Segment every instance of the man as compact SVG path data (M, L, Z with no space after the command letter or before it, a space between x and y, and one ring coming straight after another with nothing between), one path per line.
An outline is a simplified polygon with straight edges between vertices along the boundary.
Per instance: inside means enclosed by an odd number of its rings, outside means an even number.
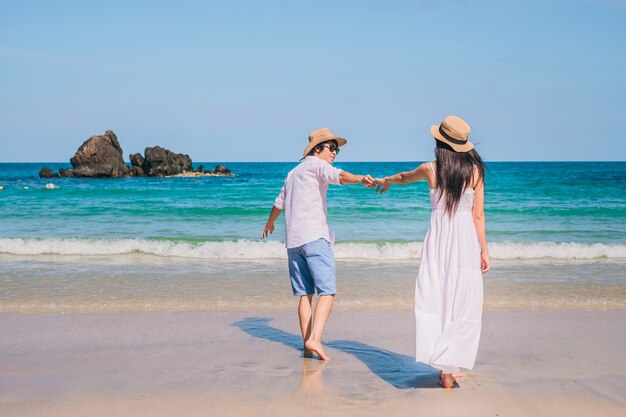
M360 183L367 187L374 187L373 178L369 175L355 175L331 166L341 147L348 141L335 135L327 128L322 128L310 133L308 146L304 150L302 162L289 173L269 215L269 218L261 234L262 240L274 231L274 222L285 209L285 235L288 254L289 270L293 294L299 297L298 313L304 345L304 357L311 357L314 352L322 360L331 359L325 354L321 341L323 331L327 320L331 312L336 289L335 263L331 246L332 238L326 221L327 213L326 195L329 184L343 185ZM314 318L312 314L312 298L316 291L319 297L315 309Z

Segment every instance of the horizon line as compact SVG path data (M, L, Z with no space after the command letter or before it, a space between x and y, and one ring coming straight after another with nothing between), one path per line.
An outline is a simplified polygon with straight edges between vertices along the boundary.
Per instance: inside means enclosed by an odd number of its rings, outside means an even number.
M554 160L547 160L486 160L485 163L495 162L500 163L504 162L509 163L526 163L549 162L626 162L626 160L578 160L574 159ZM295 160L291 161L287 160L273 161L254 161L250 160L240 161L225 161L215 160L213 161L202 161L192 162L192 164L217 163L218 164L243 163L298 163L301 161ZM425 162L431 160L374 160L372 161L338 161L338 163L397 163L420 162ZM71 164L70 162L56 161L2 161L0 164ZM124 163L130 164L130 161L124 161Z

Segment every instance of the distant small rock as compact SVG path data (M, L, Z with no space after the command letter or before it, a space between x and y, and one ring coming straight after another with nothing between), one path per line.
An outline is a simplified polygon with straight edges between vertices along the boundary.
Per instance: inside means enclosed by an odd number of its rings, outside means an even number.
M225 167L221 165L217 165L213 171L205 171L201 165L194 171L186 171L179 174L173 175L176 177L198 177L221 176L234 176L230 170Z
M58 175L61 177L73 177L73 171L65 168L60 168L59 173Z
M131 176L136 177L141 177L145 176L145 174L143 170L140 166L132 166L130 169Z
M220 175L224 175L228 176L232 175L231 171L229 169L222 165L216 165L216 166L213 171L215 173Z
M136 154L131 154L129 158L132 166L134 167L138 167L143 168L143 166L145 162L145 158L139 153L134 153Z
M48 167L43 167L39 172L39 177L42 178L52 178L60 176L58 175L60 174L56 174Z

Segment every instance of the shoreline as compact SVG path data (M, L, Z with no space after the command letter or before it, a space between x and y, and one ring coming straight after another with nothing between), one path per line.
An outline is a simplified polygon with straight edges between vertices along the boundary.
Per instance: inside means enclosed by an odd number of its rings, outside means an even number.
M626 312L490 310L484 313L482 338L475 369L459 382L462 388L447 391L438 387L436 370L414 362L414 324L412 311L337 311L332 314L325 333L326 352L334 359L327 362L301 358L301 343L295 310L281 311L26 314L0 313L0 331L12 337L0 340L0 408L5 416L65 416L154 415L191 416L210 415L259 416L324 415L360 416L405 416L414 412L444 416L502 415L507 416L622 416L626 409L622 393L626 390L626 336L614 330L626 327Z
M248 311L291 311L295 302L289 287L286 261L268 260L263 262L172 258L133 254L132 255L86 256L47 255L39 257L0 255L4 269L0 287L0 313L26 313L117 312ZM494 261L492 270L484 276L485 310L517 309L521 310L598 311L626 311L626 285L623 274L626 262L615 260L606 262L522 262ZM338 292L334 305L337 311L412 310L418 262L356 262L341 260L337 262Z

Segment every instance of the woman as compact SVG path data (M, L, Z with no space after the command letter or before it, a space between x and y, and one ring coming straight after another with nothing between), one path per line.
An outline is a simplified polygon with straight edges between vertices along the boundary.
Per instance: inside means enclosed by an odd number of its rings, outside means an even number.
M436 162L426 162L413 170L377 180L377 191L384 193L391 184L407 184L424 179L428 182L432 207L430 226L424 241L415 294L416 336L416 360L430 365L440 371L440 385L447 389L457 386L454 375L459 373L461 368L472 369L475 361L480 335L483 297L482 274L489 271L490 263L487 244L484 211L484 183L485 165L469 140L470 126L458 116L447 116L440 125L433 125L430 130L436 141Z

